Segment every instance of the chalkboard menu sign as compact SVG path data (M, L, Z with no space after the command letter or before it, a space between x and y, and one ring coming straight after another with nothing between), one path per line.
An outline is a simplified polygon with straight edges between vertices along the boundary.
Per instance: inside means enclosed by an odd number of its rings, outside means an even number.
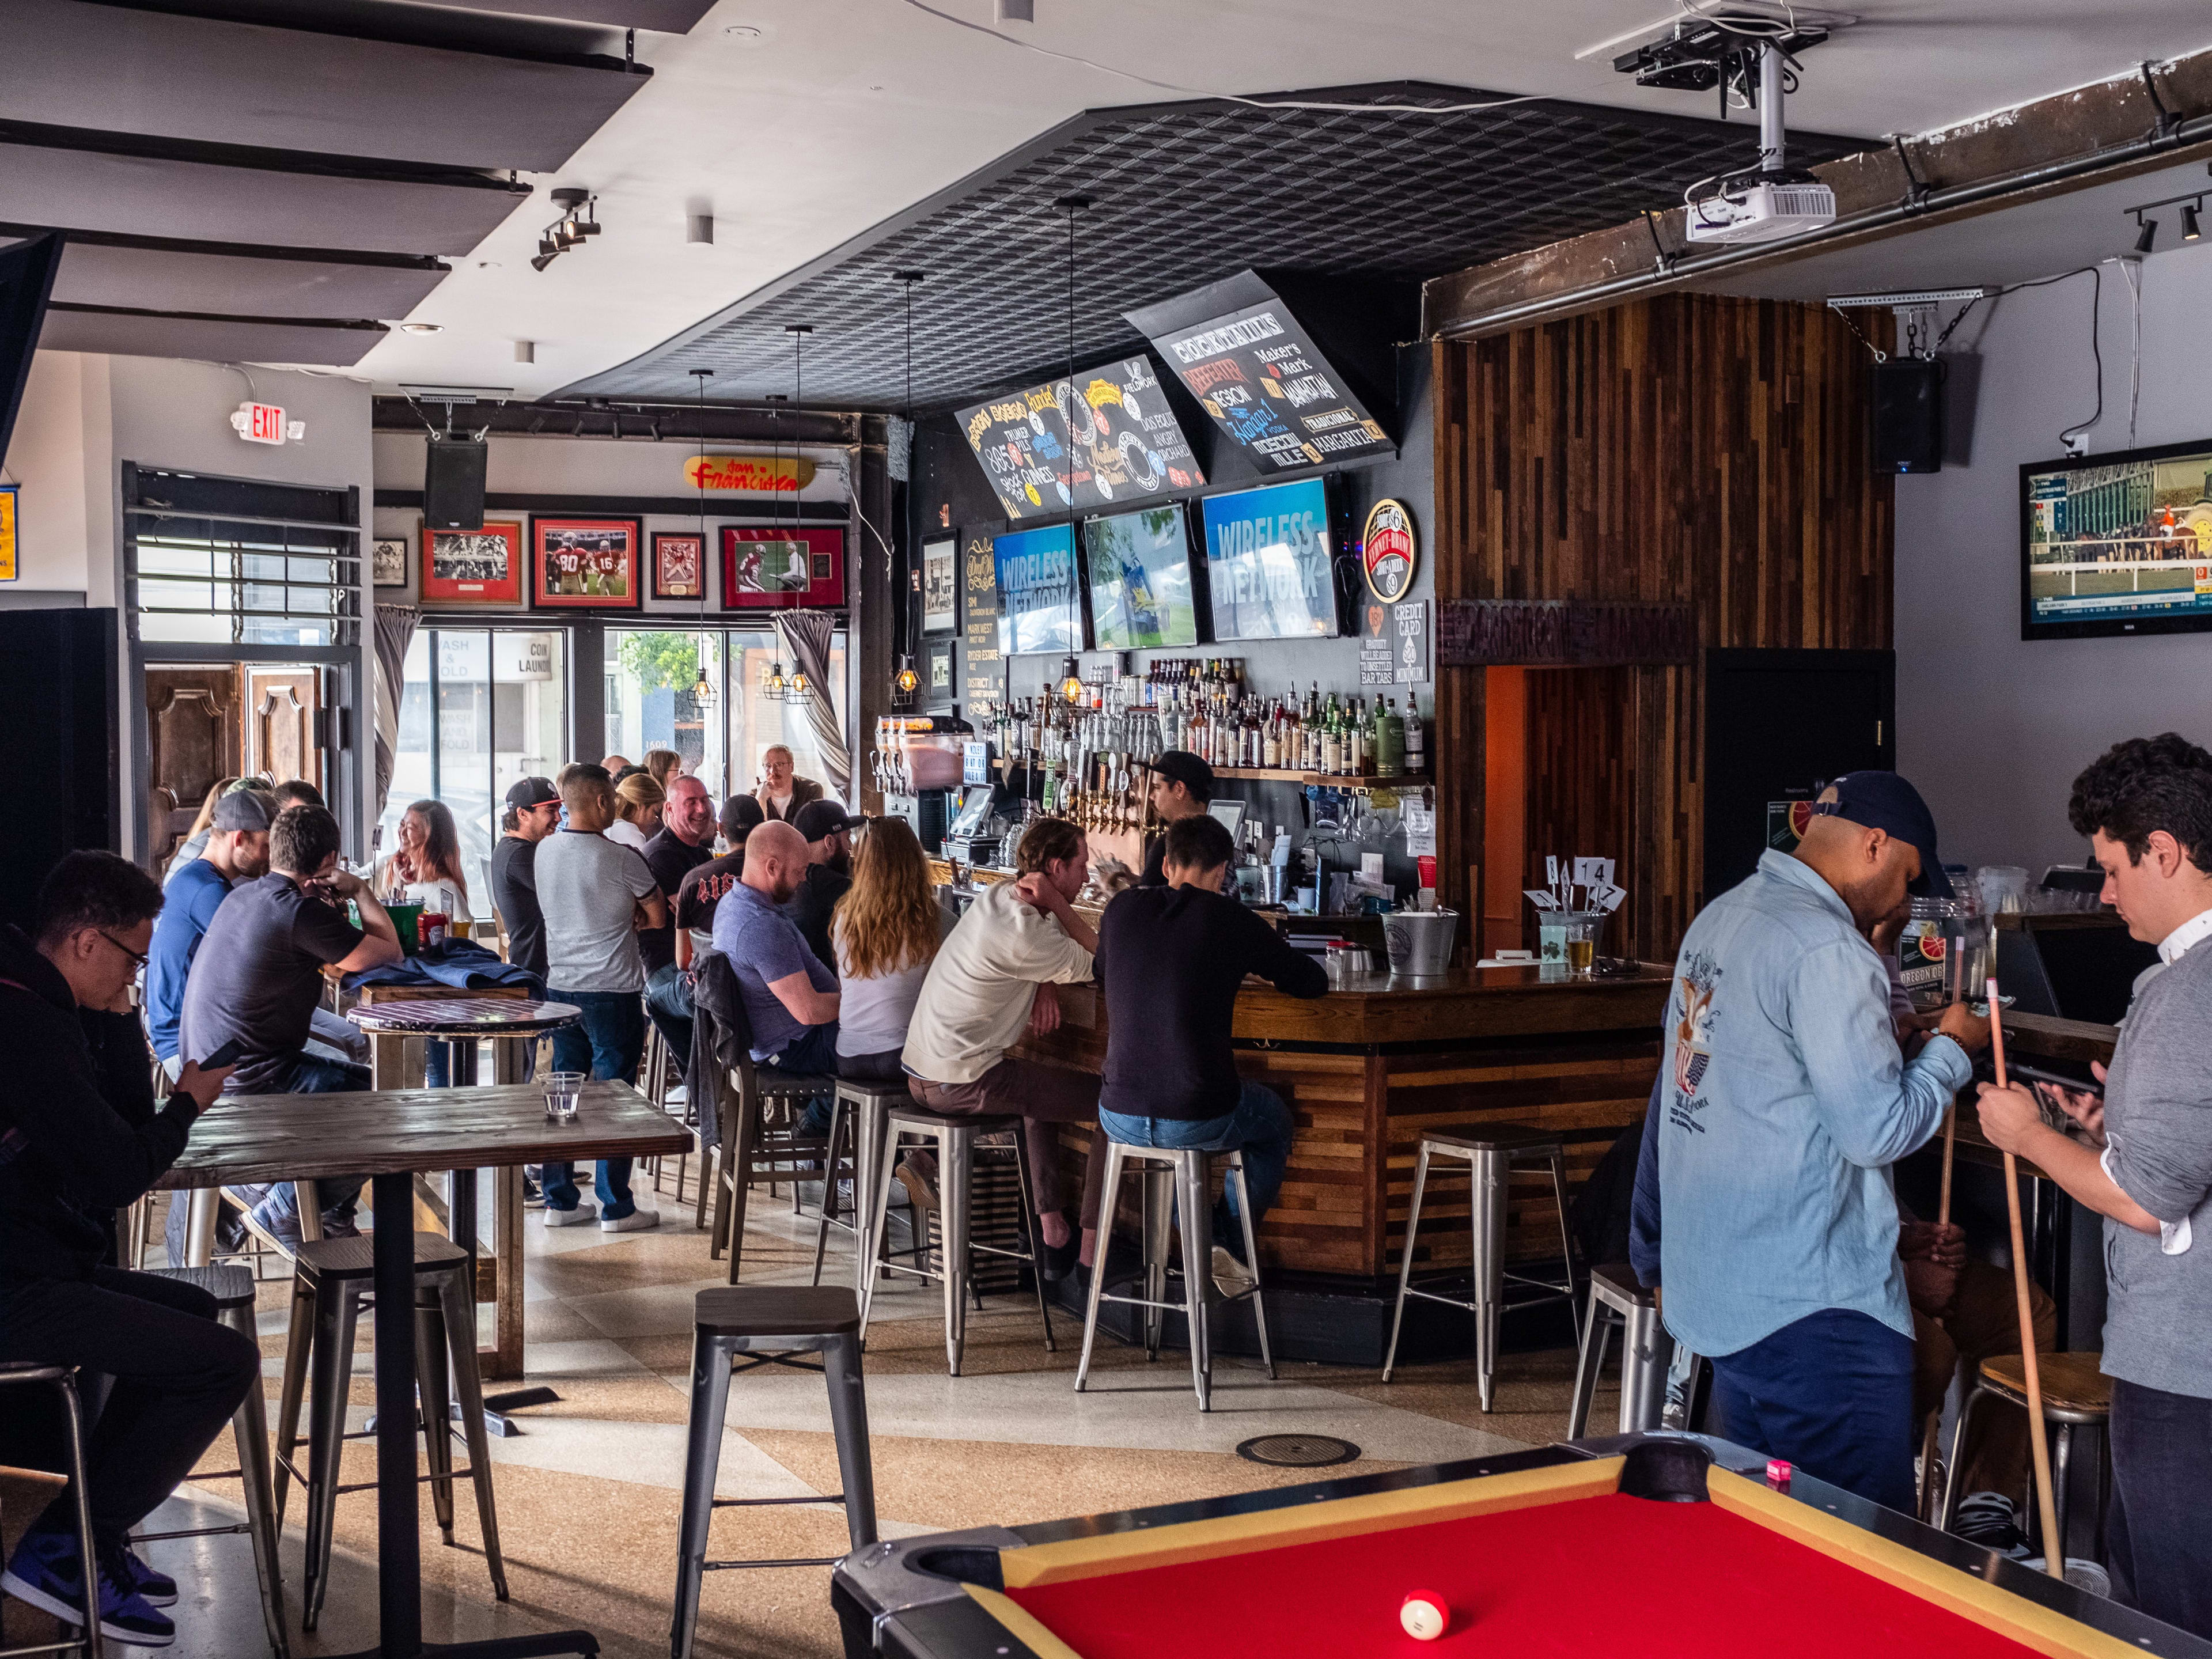
M992 542L999 599L998 640L1001 656L1073 653L1083 649L1082 613L1073 526L1065 524L1000 535Z
M1164 491L1202 486L1206 482L1148 359L1139 355L958 411L958 422L1010 519L1018 520L1134 500Z
M992 538L987 535L969 535L962 543L959 580L963 591L963 684L964 704L972 714L987 706L1005 703L1006 671L998 647L998 590Z
M1395 446L1279 296L1251 272L1177 301L1127 313L1206 411L1232 441L1275 470L1286 470L1389 453ZM1224 307L1196 319L1189 315L1192 301Z

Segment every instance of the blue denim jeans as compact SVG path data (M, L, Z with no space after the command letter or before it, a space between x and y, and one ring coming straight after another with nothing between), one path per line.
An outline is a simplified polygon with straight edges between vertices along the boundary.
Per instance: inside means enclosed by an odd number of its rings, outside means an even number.
M1831 1308L1793 1322L1735 1353L1713 1358L1712 1408L1720 1421L1714 1432L1886 1507L1910 1514L1913 1505L1913 1340L1881 1321L1855 1310Z
M760 1064L763 1067L791 1073L835 1075L838 1074L837 1024L834 1022L810 1028ZM811 1137L827 1138L832 1116L832 1097L824 1096L811 1098L797 1122L797 1133Z
M370 1068L304 1052L294 1059L264 1092L301 1094L366 1091L372 1086ZM232 1186L226 1190L250 1208L264 1203L281 1235L298 1235L298 1207L293 1183L288 1180L271 1183ZM364 1176L320 1178L316 1183L316 1195L327 1232L344 1231L356 1221L357 1196L367 1182ZM172 1203L164 1237L172 1266L185 1261L187 1205L179 1202Z
M549 1000L573 1004L582 1011L581 1019L553 1033L552 1066L557 1071L586 1073L592 1080L635 1081L644 1046L646 1016L638 992L596 992L550 989ZM599 1161L594 1188L603 1219L620 1219L636 1208L629 1182L634 1161L627 1158ZM540 1180L548 1208L564 1211L576 1209L580 1199L571 1162L548 1162L541 1166Z
M673 1052L678 1073L687 1078L696 1013L693 993L684 970L672 963L655 971L648 980L645 995L647 1011Z
M1292 1144L1295 1122L1288 1108L1278 1095L1262 1085L1245 1079L1237 1108L1228 1115L1197 1121L1127 1115L1102 1109L1098 1114L1099 1127L1109 1140L1166 1149L1241 1150L1253 1209L1252 1221L1255 1230L1279 1196ZM1215 1241L1242 1258L1242 1230L1233 1224L1238 1213L1234 1185L1224 1184L1224 1204L1214 1215Z

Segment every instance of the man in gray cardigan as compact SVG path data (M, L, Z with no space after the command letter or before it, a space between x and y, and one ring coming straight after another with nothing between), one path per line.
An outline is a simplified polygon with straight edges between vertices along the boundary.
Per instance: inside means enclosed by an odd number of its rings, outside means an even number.
M2102 1100L2089 1092L2054 1091L2086 1134L2075 1139L2045 1126L2029 1091L1981 1085L1980 1121L1991 1142L2038 1164L2079 1201L2104 1216L2109 1298L2101 1370L2113 1380L2111 1447L2115 1486L2106 1541L2117 1591L2148 1614L2212 1638L2212 754L2171 733L2118 744L2075 780L2069 816L2106 874L2102 899L2116 907L2134 937L2156 945L2164 969L2141 988L2124 1022Z

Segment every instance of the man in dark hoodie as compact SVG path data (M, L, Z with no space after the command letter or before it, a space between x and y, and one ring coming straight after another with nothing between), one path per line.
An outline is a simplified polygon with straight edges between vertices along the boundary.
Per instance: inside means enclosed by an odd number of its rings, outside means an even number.
M131 984L148 951L162 891L142 870L110 853L76 851L62 860L40 890L32 935L0 927L0 1028L9 1034L12 1088L0 1094L0 1361L70 1365L113 1380L87 1446L87 1479L100 1577L102 1634L113 1642L166 1646L174 1630L154 1607L174 1602L177 1586L129 1552L125 1536L190 1471L261 1376L258 1345L216 1322L214 1298L197 1287L101 1264L109 1239L98 1218L143 1196L182 1152L192 1122L217 1097L227 1071L185 1064L176 1090L149 1121L132 1125L108 1104L80 1011L125 1008ZM82 1617L84 1581L72 1493L65 1491L32 1523L0 1575L0 1589L66 1620ZM142 1041L138 1071L149 1069Z

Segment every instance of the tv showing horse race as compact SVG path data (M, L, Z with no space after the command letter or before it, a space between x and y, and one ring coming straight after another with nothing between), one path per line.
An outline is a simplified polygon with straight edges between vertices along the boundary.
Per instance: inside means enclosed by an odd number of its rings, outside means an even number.
M2022 469L2023 569L2022 638L2212 630L2212 441L2202 443L2025 465Z

